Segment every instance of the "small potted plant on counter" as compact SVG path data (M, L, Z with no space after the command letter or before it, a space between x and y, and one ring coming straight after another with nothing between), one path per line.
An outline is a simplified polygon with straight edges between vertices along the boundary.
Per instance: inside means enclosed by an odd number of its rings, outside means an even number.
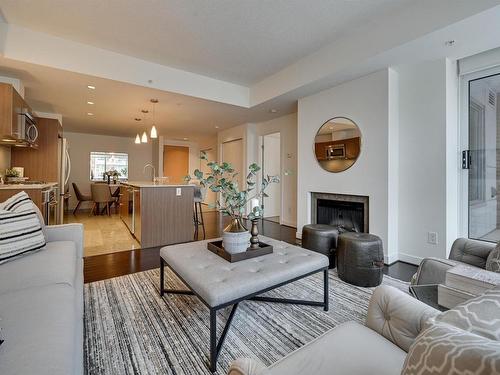
M20 180L20 173L18 170L14 169L6 169L5 172L5 176L6 182L15 182Z
M209 167L210 171L205 174L197 168L194 172L194 176L199 182L201 187L209 189L213 192L218 193L219 197L213 206L221 213L225 216L231 216L231 223L224 229L222 238L224 249L229 253L237 253L246 251L249 246L250 234L242 221L247 204L253 199L259 199L263 197L268 197L265 191L269 184L279 182L279 176L264 176L258 190L256 186L257 173L261 168L255 163L250 164L248 168L248 173L246 177L246 190L240 190L238 182L238 174L230 164L226 162L220 164L214 161L208 161L206 154L202 153L200 158ZM263 212L260 206L254 205L249 215L250 220L256 217L262 217ZM191 176L186 176L186 181L189 182L193 179Z

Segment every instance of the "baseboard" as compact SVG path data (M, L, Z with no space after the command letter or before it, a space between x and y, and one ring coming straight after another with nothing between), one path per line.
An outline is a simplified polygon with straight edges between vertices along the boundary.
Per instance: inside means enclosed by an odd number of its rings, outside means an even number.
M424 258L406 254L401 252L398 253L399 256L399 260L410 264L417 265L417 266L420 265L421 261Z
M297 231L296 234L296 238L298 239L302 239L302 233Z
M399 254L397 253L393 254L384 254L384 262L386 265L390 265L400 260Z
M281 223L279 224L286 226L294 228L296 228L296 224L291 222L285 221L281 221Z

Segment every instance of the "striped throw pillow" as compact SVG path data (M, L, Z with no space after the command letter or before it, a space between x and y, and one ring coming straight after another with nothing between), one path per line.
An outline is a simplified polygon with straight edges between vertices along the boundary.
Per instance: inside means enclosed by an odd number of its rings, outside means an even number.
M46 243L42 230L42 226L37 213L33 207L33 203L25 192L21 192L10 198L7 201L0 204L0 264L14 259L17 257L37 251L45 247Z
M15 212L19 212L32 210L34 204L26 192L21 191L0 204L0 210L3 210Z

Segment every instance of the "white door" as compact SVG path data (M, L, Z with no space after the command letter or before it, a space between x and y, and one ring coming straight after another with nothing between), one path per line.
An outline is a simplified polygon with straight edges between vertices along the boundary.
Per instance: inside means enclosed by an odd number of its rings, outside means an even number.
M281 178L281 146L280 133L274 133L262 136L262 172L263 176L277 176ZM265 192L269 196L264 198L262 203L264 207L264 218L270 218L280 223L281 209L281 183L274 183L269 185Z

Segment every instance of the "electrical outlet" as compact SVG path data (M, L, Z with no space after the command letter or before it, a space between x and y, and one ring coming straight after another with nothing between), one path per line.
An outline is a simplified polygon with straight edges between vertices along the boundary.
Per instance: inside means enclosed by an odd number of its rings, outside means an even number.
M181 196L181 188L176 188L176 196Z
M427 242L430 244L437 245L438 243L438 236L437 232L428 232L428 238Z

